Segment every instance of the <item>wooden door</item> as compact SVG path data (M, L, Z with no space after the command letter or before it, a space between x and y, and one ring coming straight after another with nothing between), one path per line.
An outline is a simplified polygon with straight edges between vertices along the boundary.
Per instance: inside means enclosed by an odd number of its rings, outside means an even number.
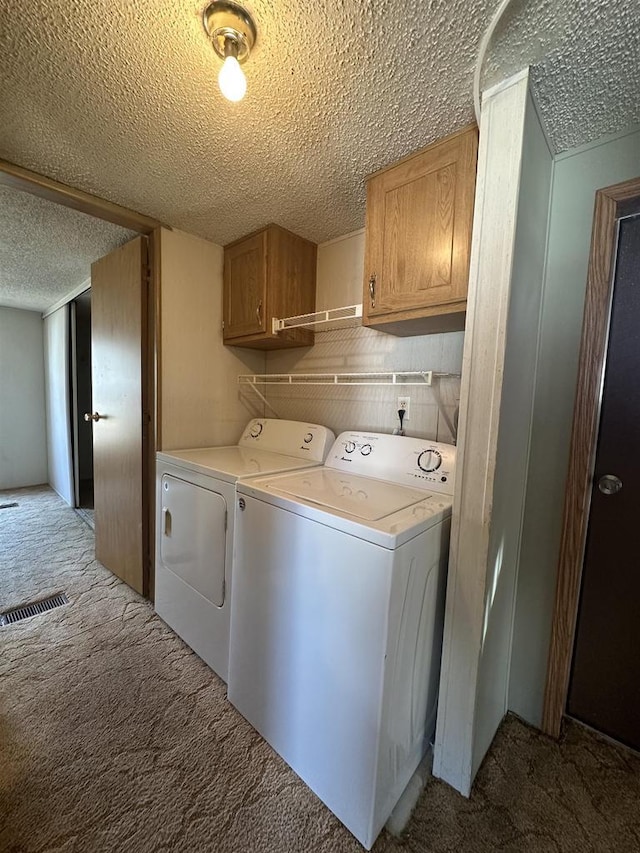
M93 423L95 527L96 557L102 564L140 593L144 595L144 568L146 553L146 529L143 481L146 425L143 418L143 384L147 329L147 239L138 237L93 264L91 271L92 301L92 360L93 412L100 418Z
M621 220L600 424L593 481L577 628L567 708L569 715L640 751L640 657L637 653L637 628L640 617L640 572L638 568L640 547L638 512L640 505L640 391L638 368L640 360L640 214Z
M367 187L367 218L364 307L367 318L377 318L386 314L406 314L408 319L419 311L436 306L451 305L466 301L477 152L477 130L473 128L457 134L373 176Z
M263 231L225 248L224 274L224 340L266 332L267 313L266 298L267 275L267 232Z

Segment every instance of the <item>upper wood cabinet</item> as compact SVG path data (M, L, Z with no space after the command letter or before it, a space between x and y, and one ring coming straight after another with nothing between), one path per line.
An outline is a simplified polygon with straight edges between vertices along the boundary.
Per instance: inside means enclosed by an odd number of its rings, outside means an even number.
M272 334L272 319L311 313L315 312L316 278L316 245L276 225L269 225L265 229L234 242L224 248L224 320L223 339L226 344L263 349L272 349L313 345L314 333L307 329L294 329Z
M363 324L397 335L408 335L464 329L477 157L477 128L473 126L436 143L371 176L367 185L367 200L363 310Z

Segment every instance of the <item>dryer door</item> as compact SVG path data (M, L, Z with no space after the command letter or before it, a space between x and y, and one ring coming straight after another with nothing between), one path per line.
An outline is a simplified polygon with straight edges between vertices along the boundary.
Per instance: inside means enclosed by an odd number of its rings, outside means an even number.
M214 605L221 607L224 603L225 587L224 583L226 536L226 502L220 494L165 473L162 478L161 535L160 539L161 559L164 566L182 579Z

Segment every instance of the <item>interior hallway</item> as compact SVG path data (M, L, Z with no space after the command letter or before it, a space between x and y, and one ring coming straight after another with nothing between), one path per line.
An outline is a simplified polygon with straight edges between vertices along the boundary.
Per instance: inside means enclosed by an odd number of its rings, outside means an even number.
M226 701L224 684L155 616L150 605L93 560L93 531L49 489L37 488L0 493L0 502L18 501L18 508L0 510L0 610L65 590L71 604L0 630L0 850L30 853L37 851L147 853L162 851L357 853L363 849ZM480 771L469 802L439 781L429 782L402 841L383 832L374 847L375 853L397 851L451 853L502 851L640 851L640 759L571 724L559 745L510 717L505 721Z

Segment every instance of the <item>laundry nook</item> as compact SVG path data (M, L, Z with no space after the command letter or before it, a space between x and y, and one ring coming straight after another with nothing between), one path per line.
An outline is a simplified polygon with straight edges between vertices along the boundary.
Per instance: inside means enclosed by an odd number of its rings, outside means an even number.
M640 294L640 8L632 0L406 3L216 0L68 5L36 0L34 7L5 3L0 41L0 678L0 851L81 853L467 853L640 850L640 670L634 644L640 586L634 547L640 498L637 377Z

